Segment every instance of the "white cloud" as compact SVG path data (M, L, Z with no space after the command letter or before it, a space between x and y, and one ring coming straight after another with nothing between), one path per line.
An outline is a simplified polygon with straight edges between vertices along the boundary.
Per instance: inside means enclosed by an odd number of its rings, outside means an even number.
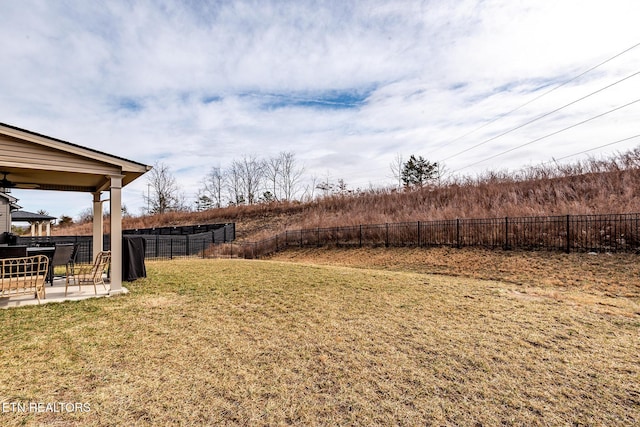
M6 65L0 68L0 121L151 165L158 159L168 163L189 196L197 190L198 182L212 166L224 166L247 153L264 157L291 150L307 165L307 174L345 179L352 187L389 182L389 164L397 153L423 155L434 160L444 159L453 170L500 153L633 100L640 88L639 76L498 139L473 146L637 71L640 46L593 72L492 123L486 123L532 99L547 90L640 41L640 27L635 23L640 7L635 0L542 2L497 0L360 2L248 1L229 2L129 1L107 2L3 2L0 6L0 52ZM495 166L513 168L562 156L639 133L637 121L638 104L468 169L469 173ZM39 202L54 215L72 214L67 203L28 192L19 196L35 211ZM143 205L140 195L147 188L143 177L125 190L125 202L136 214ZM606 148L605 152L637 146L638 140Z

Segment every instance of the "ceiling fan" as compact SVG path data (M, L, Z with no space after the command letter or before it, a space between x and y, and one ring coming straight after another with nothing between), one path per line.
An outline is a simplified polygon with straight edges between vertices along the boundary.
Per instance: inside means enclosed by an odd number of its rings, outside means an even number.
M0 172L4 176L0 181L0 188L5 190L5 192L9 192L10 189L13 188L32 189L39 188L39 185L35 184L23 183L16 183L11 181L7 178L8 172Z

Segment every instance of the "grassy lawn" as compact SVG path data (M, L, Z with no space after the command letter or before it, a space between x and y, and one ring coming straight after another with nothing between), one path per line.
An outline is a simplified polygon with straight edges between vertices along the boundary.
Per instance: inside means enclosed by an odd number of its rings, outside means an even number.
M571 291L574 298L558 298L549 286L530 286L504 281L427 274L407 268L386 269L269 261L219 260L177 260L147 263L149 278L129 284L130 294L113 298L1 310L0 402L77 402L89 404L89 412L61 413L0 413L1 425L443 425L628 425L640 423L640 321L634 295L613 295L620 307L602 310L614 297L576 287Z

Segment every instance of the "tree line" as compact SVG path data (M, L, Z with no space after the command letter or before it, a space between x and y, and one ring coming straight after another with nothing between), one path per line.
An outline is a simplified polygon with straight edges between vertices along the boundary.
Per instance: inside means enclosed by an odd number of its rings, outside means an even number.
M152 170L146 174L148 188L147 193L143 195L147 214L161 214L166 212L195 210L200 211L228 206L298 200L312 200L318 196L326 196L334 194L352 194L356 190L351 190L343 179L333 180L328 176L323 179L313 176L303 183L304 166L300 164L293 152L281 152L276 156L264 159L251 155L246 155L239 159L234 159L228 167L213 166L201 180L194 202L191 206L167 163L156 162ZM400 187L406 189L418 188L428 185L441 177L442 171L438 163L428 161L421 156L412 155L405 163L399 154L391 165L391 170Z
M148 193L143 195L149 214L163 213L173 211L194 210L198 211L227 206L293 200L297 198L300 192L304 170L292 152L281 152L276 156L266 159L261 159L253 155L246 155L239 159L234 159L228 167L213 166L202 179L196 194L195 206L189 206L183 193L168 165L158 162L147 175Z

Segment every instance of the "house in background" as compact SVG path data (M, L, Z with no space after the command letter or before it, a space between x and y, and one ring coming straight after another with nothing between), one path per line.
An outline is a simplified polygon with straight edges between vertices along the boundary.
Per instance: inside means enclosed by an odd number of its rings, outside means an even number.
M21 208L17 203L18 199L5 192L0 189L0 235L11 232L12 212L16 210Z

